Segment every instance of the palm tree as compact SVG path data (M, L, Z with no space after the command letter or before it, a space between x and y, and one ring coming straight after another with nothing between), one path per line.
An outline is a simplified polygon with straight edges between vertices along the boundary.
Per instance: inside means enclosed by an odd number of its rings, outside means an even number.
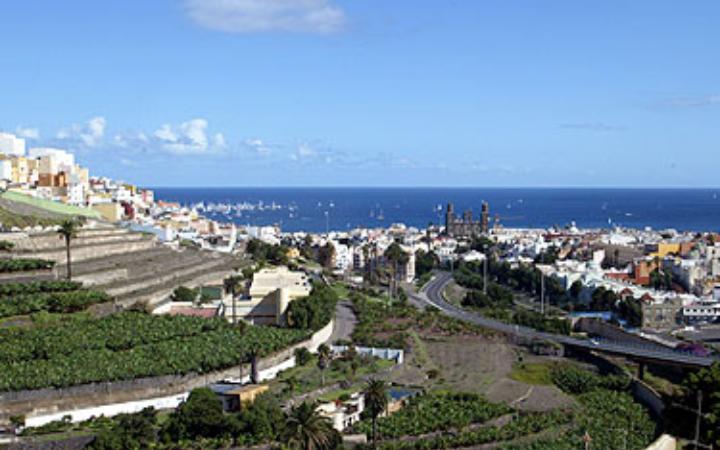
M66 260L67 276L67 280L71 280L72 275L71 270L71 240L76 237L78 232L80 228L80 224L75 220L69 219L62 222L59 229L57 231L62 240L64 238L66 246Z
M286 418L285 430L282 437L284 441L289 448L300 450L326 450L332 448L336 438L336 433L328 419L320 415L316 408L315 404L305 402L293 407Z
M321 372L321 386L325 386L325 381L324 372L326 369L330 360L331 354L331 350L327 345L323 343L318 348L318 361L317 365Z
M241 286L242 276L238 275L235 275L230 277L223 280L224 288L226 293L230 294L232 299L232 323L237 325L236 302L236 298L240 291Z
M372 435L373 447L377 449L377 420L380 414L386 410L388 404L387 387L385 382L374 378L370 378L363 392L366 411L368 410L372 418Z
M409 255L396 243L392 243L386 250L384 254L387 261L391 263L392 280L391 289L391 296L396 295L398 281L397 276L399 271L398 266L406 264L409 260Z

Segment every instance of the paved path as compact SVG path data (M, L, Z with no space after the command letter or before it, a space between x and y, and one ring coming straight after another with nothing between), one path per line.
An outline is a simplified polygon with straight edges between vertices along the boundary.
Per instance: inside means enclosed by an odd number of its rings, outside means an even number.
M351 305L350 300L341 300L336 304L335 325L331 336L328 342L333 343L339 340L350 340L353 331L357 322L357 319Z

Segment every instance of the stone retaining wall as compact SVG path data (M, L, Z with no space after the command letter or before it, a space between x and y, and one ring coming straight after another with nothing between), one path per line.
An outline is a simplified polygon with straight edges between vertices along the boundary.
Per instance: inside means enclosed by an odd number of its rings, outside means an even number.
M73 272L73 281L81 282L86 286L91 286L112 283L121 280L126 280L128 277L128 272L127 268L120 268L116 269L112 269L78 275Z
M175 269L170 273L163 275L159 275L139 281L126 283L120 286L106 288L107 295L117 296L143 289L152 285L161 285L206 269L210 269L225 263L221 260L207 260L192 264L190 267Z
M72 244L71 249L71 256L73 261L82 261L88 259L103 257L116 254L126 253L149 249L155 246L155 240L144 237L140 240L109 242L108 243L83 246ZM22 256L26 257L44 259L56 261L58 263L64 263L66 259L66 252L64 247L51 250L33 252Z
M152 307L162 301L169 297L177 286L178 285L157 289L150 292L125 295L118 298L118 303L122 306L130 306L135 303L144 303ZM225 278L234 272L230 269L223 269L221 268L216 271L199 275L190 279L183 280L181 284L187 287L194 288L207 283L216 281L221 278ZM152 280L145 281L145 287L149 288L158 284ZM140 292L143 288L139 288Z
M40 251L57 248L62 241L57 233L30 234L24 233L2 233L2 239L15 243L14 251ZM111 229L109 230L84 230L80 232L74 241L81 245L85 244L102 243L122 240L126 240L132 236L143 236L142 234L136 233L130 234L126 229Z

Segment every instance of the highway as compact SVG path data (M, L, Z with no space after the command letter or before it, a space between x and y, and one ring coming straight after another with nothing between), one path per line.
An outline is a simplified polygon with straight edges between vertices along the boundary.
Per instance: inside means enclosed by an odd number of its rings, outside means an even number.
M620 356L647 362L664 363L688 367L707 367L716 362L720 362L717 357L702 357L676 351L670 349L662 350L654 346L645 347L637 344L605 340L594 340L581 339L563 335L541 332L534 329L505 323L484 317L479 314L462 309L445 301L443 294L445 288L452 280L452 274L445 272L439 272L418 294L407 292L414 302L421 304L434 306L449 316L478 325L485 328L516 336L532 339L536 339L554 342L568 346Z

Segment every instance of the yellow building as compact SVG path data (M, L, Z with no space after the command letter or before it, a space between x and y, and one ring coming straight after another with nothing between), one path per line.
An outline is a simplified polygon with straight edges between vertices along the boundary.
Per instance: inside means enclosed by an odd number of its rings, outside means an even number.
M669 254L674 254L679 255L681 250L681 243L661 243L663 242L657 244L657 248L655 252L651 253L652 254L648 255L654 258L656 257L663 258Z
M290 302L296 299L309 295L311 291L311 285L309 279L305 273L291 271L285 266L273 268L266 268L254 274L248 297L238 300L236 304L238 317L255 324L282 324L285 319L285 313Z
M11 159L12 163L13 176L12 181L15 183L24 183L28 182L29 174L29 170L28 159L24 157L17 157Z
M108 202L104 203L95 203L90 207L94 210L99 212L104 219L110 222L117 222L121 220L123 216L122 210L121 206L117 203L113 202Z
M223 406L223 410L228 412L237 411L252 404L258 396L268 391L269 387L266 385L253 385L255 384L241 386L225 384L221 384L211 385L210 387L221 399Z

